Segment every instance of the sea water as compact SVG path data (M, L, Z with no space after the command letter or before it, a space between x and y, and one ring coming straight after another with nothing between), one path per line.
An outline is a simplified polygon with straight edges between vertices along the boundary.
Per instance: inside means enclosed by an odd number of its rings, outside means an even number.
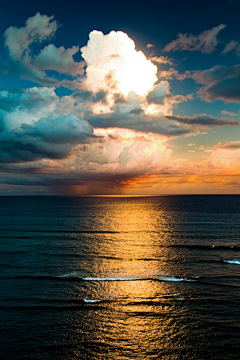
M240 359L240 196L166 196L110 197L0 197L0 359L28 359L64 360L71 359L167 359Z

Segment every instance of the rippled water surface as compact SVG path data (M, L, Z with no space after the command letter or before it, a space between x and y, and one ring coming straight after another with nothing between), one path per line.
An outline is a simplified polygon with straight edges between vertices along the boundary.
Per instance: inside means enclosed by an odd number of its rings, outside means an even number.
M70 198L44 197L0 197L0 204L0 343L0 359L59 359L117 359L240 359L240 196L164 196L160 197L92 197Z

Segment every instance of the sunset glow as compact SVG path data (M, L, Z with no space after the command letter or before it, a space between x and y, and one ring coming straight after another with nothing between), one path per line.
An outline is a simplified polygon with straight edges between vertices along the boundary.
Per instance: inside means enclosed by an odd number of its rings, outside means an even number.
M50 194L90 194L94 193L119 194L238 193L240 186L239 104L240 98L236 89L239 57L235 57L235 65L227 65L231 49L220 37L226 29L224 23L195 35L180 33L177 38L158 48L153 41L139 44L139 38L133 39L124 31L109 31L91 30L86 44L57 47L54 43L61 25L55 18L38 12L17 27L11 24L3 31L5 59L2 65L2 77L7 81L14 76L17 86L3 86L0 92L1 117L0 130L0 157L2 176L0 192L9 194L31 192ZM192 69L188 57L194 56L197 51L205 66L203 70ZM207 60L214 53L216 65L207 67ZM181 60L173 57L178 53L184 53ZM231 89L227 79L233 79L233 84ZM164 34L159 33L159 37L164 41ZM226 65L218 65L225 59Z

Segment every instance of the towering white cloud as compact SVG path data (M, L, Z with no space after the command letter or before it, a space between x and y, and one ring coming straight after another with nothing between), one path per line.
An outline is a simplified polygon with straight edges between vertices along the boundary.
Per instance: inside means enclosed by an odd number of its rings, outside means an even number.
M147 94L148 91L152 89L154 84L157 80L157 67L150 62L141 51L136 51L134 41L129 38L126 34L120 31L117 32L113 31L106 35L99 31L92 31L89 36L89 40L87 46L81 48L82 55L87 65L86 74L86 78L83 83L85 88L90 89L95 92L99 91L101 88L115 94L119 92L125 95L132 91L141 96Z

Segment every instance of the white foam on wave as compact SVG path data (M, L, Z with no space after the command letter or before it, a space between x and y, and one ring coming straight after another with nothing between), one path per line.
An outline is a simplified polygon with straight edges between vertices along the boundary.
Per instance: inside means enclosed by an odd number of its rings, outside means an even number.
M102 301L100 300L92 300L84 299L82 300L86 303L94 303Z
M81 278L85 281L128 281L145 280L149 280L146 278L139 278L123 277L107 277L99 278L93 277L95 278Z
M226 262L230 264L236 264L240 265L240 260L232 259L234 260L224 260L224 262Z
M76 273L74 272L70 272L72 273L68 273L58 276L61 277L75 277L76 275Z
M182 278L168 277L164 278L160 278L157 280L164 281L172 281L172 282L176 281L177 282L184 281L184 279Z
M173 282L191 281L197 281L193 279L190 279L179 278L171 277L164 277L166 278L161 278L157 279L160 281Z
M197 280L190 278L191 279L185 278L180 278L173 276L165 275L161 274L162 277L160 278L155 275L154 277L134 277L126 276L106 277L81 277L75 272L70 272L72 273L68 273L58 276L64 278L68 277L72 277L79 278L84 281L107 281L105 282L112 281L140 281L155 280L169 282L184 282L182 281L192 282L197 281ZM226 260L226 262L240 264L240 260L236 260L228 261Z

